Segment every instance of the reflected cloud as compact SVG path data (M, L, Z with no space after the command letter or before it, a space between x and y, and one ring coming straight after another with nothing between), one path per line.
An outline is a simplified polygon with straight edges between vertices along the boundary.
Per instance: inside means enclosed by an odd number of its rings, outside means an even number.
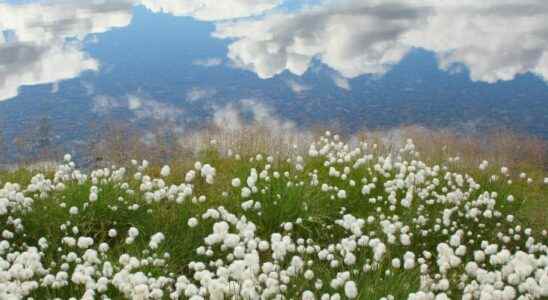
M195 87L186 92L186 93L185 97L186 101L191 102L199 101L200 100L210 98L216 95L217 93L218 92L214 89L210 88L205 88Z
M79 47L70 45L38 45L24 42L0 46L0 101L9 99L17 96L19 89L22 85L34 85L55 82L76 77L83 71L88 70L98 70L99 66L97 61L89 57L81 51Z
M351 90L349 79L366 74L377 75L385 74L413 48L422 48L437 53L439 69L449 71L468 69L472 80L492 83L503 80L512 80L518 75L531 72L548 81L548 2L544 0L484 0L441 1L437 0L337 0L313 1L294 9L275 10L285 4L283 0L133 0L93 1L81 0L47 0L14 4L0 2L0 101L16 97L21 86L53 83L52 91L56 92L59 82L79 76L84 71L99 71L101 63L83 51L83 44L96 42L100 33L130 25L134 6L140 5L151 11L191 17L199 20L216 22L214 37L229 40L228 58L233 66L255 72L260 78L267 79L287 71L301 76L316 62L321 62L335 71L330 77L340 89ZM194 66L212 67L224 65L223 57L206 57L191 62ZM309 87L294 81L287 83L296 94L306 91ZM203 94L198 91L188 95L190 100L200 98Z
M469 69L472 80L492 83L514 79L517 75L532 72L548 80L548 2L543 0L522 0L518 1L500 0L475 1L466 0L457 2L443 1L431 1L436 13L429 18L426 28L412 31L407 37L406 43L416 47L421 47L437 53L440 69L449 70L454 64L463 64Z
M183 109L171 104L158 101L153 99L145 98L135 95L128 95L128 107L133 113L137 121L138 120L153 120L165 122L176 122L182 117L184 113Z
M202 59L194 60L192 63L193 65L205 67L212 67L219 66L223 64L223 60L220 58L214 57L212 58Z
M350 83L349 80L338 74L332 74L331 77L336 86L342 89L350 91L351 89Z
M83 42L89 37L88 42L96 43L98 39L96 34L103 33L117 27L126 27L131 23L133 6L141 5L154 12L163 12L178 16L190 16L200 20L213 21L254 16L272 9L280 4L281 0L228 0L224 1L208 0L120 0L111 1L60 0L16 4L0 3L0 101L16 97L21 86L49 83L53 83L79 76L83 71L98 71L100 63L86 54L82 49ZM194 64L209 67L221 65L223 61L219 58L211 58L205 60L195 61Z
M59 82L55 82L53 83L52 84L51 89L51 93L54 94L58 93L60 88L59 86Z
M84 89L87 96L91 96L91 95L95 94L95 87L93 83L85 81L81 81L80 83L81 85Z
M288 80L286 83L291 90L296 94L300 94L307 91L311 90L311 88L310 86L303 83L300 83L294 80Z
M259 15L276 7L281 4L281 0L193 0L137 0L137 2L152 11L158 13L166 13L177 16L190 16L196 19L204 21L216 21L254 16Z
M354 0L310 7L298 12L276 13L261 19L246 20L219 24L214 34L216 37L236 39L229 47L229 58L239 67L254 71L260 78L270 78L287 70L297 75L302 75L310 66L313 59L317 59L349 78L365 74L381 74L386 72L390 66L399 62L411 47L402 42L404 34L411 28L416 28L424 23L430 10L397 2Z
M225 22L217 25L215 37L234 40L229 47L229 58L238 67L253 71L261 78L270 78L287 70L295 75L301 75L308 70L314 60L318 60L337 71L346 79L366 74L382 75L401 60L410 49L418 47L433 51L438 55L440 69L449 70L456 64L463 64L469 69L472 80L492 83L501 80L510 80L521 74L532 72L548 80L548 2L541 0L528 0L520 1L498 0L476 1L400 0L378 1L348 0L344 1L331 1L326 4L306 7L299 11L278 12L259 19ZM345 89L350 86L341 78L334 78L336 85Z
M97 95L92 98L92 111L95 113L103 115L108 114L113 110L119 108L125 107L125 104L120 100L114 97L107 95Z
M115 97L108 95L97 95L92 98L92 111L97 114L103 116L108 115L117 110L130 111L134 117L134 121L151 121L149 120L176 122L183 116L184 110L181 108L172 104L158 101L138 94L129 94L123 97Z
M14 4L0 3L0 32L4 33L0 43L0 101L9 99L18 95L19 88L24 85L31 85L51 83L76 77L81 73L88 70L95 71L99 70L99 62L87 55L81 48L81 42L88 35L107 31L114 27L123 27L129 25L132 17L130 9L132 3L124 1L105 2L87 1L56 1L48 3Z
M131 22L132 16L131 12L132 2L122 0L110 1L62 0L55 1L20 4L14 4L0 3L0 29L13 31L18 42L47 42L67 38L74 38L82 40L91 33L102 33L110 30L115 27L125 27Z
M276 112L262 101L257 99L243 99L234 103L229 103L222 107L216 107L213 113L212 121L217 127L227 131L237 131L249 125L258 125L269 129L273 132L283 132L288 133L294 131L296 126L293 122L283 119L278 118Z

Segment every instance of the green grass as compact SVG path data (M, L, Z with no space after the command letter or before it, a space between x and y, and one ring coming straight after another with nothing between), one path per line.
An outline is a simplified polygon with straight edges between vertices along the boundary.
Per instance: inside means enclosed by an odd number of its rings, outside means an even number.
M226 256L218 250L212 259L199 255L195 251L209 233L214 222L210 220L200 220L200 226L190 229L187 224L188 218L201 216L207 209L222 206L235 215L244 215L257 226L257 236L268 241L272 233L283 232L282 223L302 219L302 223L295 224L291 236L313 240L313 244L326 245L340 240L350 234L333 223L345 213L364 219L373 216L397 214L403 223L412 224L420 205L416 200L411 208L398 207L393 212L387 202L372 204L361 194L361 185L351 186L346 181L328 176L322 160L308 159L302 172L295 171L289 163L278 160L271 166L283 176L268 181L259 181L258 189L265 191L253 195L252 199L262 204L260 212L242 210L241 203L249 199L242 199L239 190L230 186L231 179L237 177L244 183L252 166L262 171L265 162L250 161L248 156L239 161L223 157L213 150L201 153L200 160L213 165L217 170L215 185L208 185L199 177L194 187L194 196L206 196L206 203L193 203L190 198L181 204L166 201L147 203L141 193L129 194L116 183L101 184L98 202L87 202L91 185L89 181L84 184L68 183L64 192L51 192L45 200L36 198L31 211L0 216L0 223L8 229L8 218L20 218L25 228L12 242L17 245L35 245L38 238L45 237L51 242L42 259L46 266L56 269L51 262L60 262L67 249L59 243L63 236L70 235L71 227L77 224L80 235L95 238L95 246L104 241L111 247L102 259L117 262L120 255L126 253L141 258L151 235L157 232L165 233L166 239L155 252L158 258L166 252L170 254L165 266L140 268L149 275L182 274L193 278L187 264L192 261L208 261ZM397 299L405 299L408 294L419 289L420 278L418 270L395 270L389 266L392 258L402 257L405 252L435 251L437 244L449 238L450 234L440 233L423 238L416 233L411 246L391 245L378 269L365 273L360 266L371 261L372 251L367 247L356 252L357 262L355 267L344 266L340 256L341 266L332 269L327 262L316 261L311 269L323 283L323 287L315 291L314 281L307 281L302 274L291 281L286 292L288 298L299 298L303 290L310 289L319 293L335 291L328 285L338 272L350 271L360 290L359 299L377 299L391 294ZM489 172L480 172L475 169L460 169L456 167L449 167L471 175L482 186L471 199L487 190L499 192L499 200L510 194L516 196L516 202L509 204L502 201L497 207L504 215L511 214L516 215L523 227L532 227L538 239L543 240L539 233L548 227L548 188L540 183L528 184L516 178L511 186L501 181L489 182ZM481 240L496 241L496 233L509 229L510 224L486 221L482 229L460 215L456 219L461 229L473 232L476 239L474 246L478 247ZM36 299L82 295L85 289L72 284L68 287L56 290L42 287L31 293ZM308 173L317 170L322 183L344 187L347 193L347 199L331 199L332 193L322 192L319 186L311 186ZM0 182L29 183L33 173L23 170L0 173ZM191 168L193 161L173 166L172 174L166 179L168 183L179 184L184 181L185 171ZM436 223L435 218L448 206L441 204L423 206L422 215L431 216L428 227L433 228ZM363 177L371 176L367 170L373 164L369 164L351 173L349 178L359 183ZM126 245L124 241L128 228L137 227L140 233L134 244ZM366 197L388 197L381 188L385 181L381 176L372 194ZM381 227L376 223L364 227L382 237ZM129 187L139 190L139 181L127 176ZM106 294L113 298L124 298L111 286ZM107 233L110 228L116 228L119 234L117 238L108 238ZM72 216L67 212L72 205L79 208L80 214ZM147 173L158 177L159 167L151 167ZM127 209L130 204L139 204L139 210ZM303 260L314 259L314 255L304 255ZM455 289L452 294L456 299L461 293ZM264 259L270 258L268 252L262 254ZM286 171L290 173L289 179L282 175ZM283 261L280 266L287 266L289 261ZM405 195L400 190L398 200ZM70 222L65 231L60 228ZM518 241L515 245L522 245L524 241ZM344 291L339 291L344 299Z

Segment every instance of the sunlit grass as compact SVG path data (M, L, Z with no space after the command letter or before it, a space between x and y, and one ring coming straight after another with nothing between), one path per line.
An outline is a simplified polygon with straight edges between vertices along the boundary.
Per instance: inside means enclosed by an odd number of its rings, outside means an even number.
M169 175L161 177L161 166L128 165L125 175L116 179L111 175L116 168L109 168L110 175L94 175L79 181L75 178L58 179L65 187L45 192L23 192L31 181L45 187L54 184L32 181L35 172L22 170L0 173L0 183L16 182L21 184L23 194L34 199L32 205L23 209L9 207L9 212L0 216L0 222L14 237L1 237L11 245L0 252L2 260L11 261L8 256L38 245L41 238L47 238L48 247L42 247L40 260L50 275L65 271L69 274L67 285L53 287L38 273L25 279L38 285L28 293L19 290L20 294L40 299L71 296L80 297L87 292L112 298L166 298L176 298L217 297L208 281L201 281L193 264L203 261L205 269L215 270L234 262L233 250L219 244L199 250L219 219L203 218L209 210L223 208L240 222L230 225L230 233L243 224L255 226L252 242L270 241L277 233L290 241L284 257L275 259L273 247L257 251L261 264L273 262L276 282L273 294L290 299L300 298L305 291L312 291L316 296L351 297L351 288L345 288L345 283L354 282L360 299L378 299L385 297L404 299L420 290L432 295L443 294L453 298L461 298L466 292L461 286L471 282L462 278L466 264L461 263L445 273L438 270L436 259L440 244L448 243L457 232L462 232L461 243L469 249L459 257L464 262L474 262L474 250L484 249L483 243L497 244L512 251L529 251L533 256L546 258L548 191L540 169L529 183L514 170L508 175L500 174L500 166L493 164L483 170L452 160L434 162L429 166L418 161L412 147L389 158L395 160L383 171L377 171L389 157L379 152L357 167L352 166L369 150L362 143L360 155L350 156L351 149L324 137L318 145L331 145L323 155L271 157L266 153L237 157L224 155L212 145L193 158L173 164ZM248 285L252 285L257 298L269 288L257 270L248 283L232 272L231 282L241 284L238 291L222 288L221 296L238 295L243 298L254 298ZM94 242L90 249L97 249L102 242L108 244L108 250L98 254L98 262L92 263L83 258L89 250L70 247L61 241L67 237L91 237ZM216 171L214 184L208 184L196 167L197 176L188 182L185 174L194 167L194 160L213 165ZM116 272L127 271L129 275L141 272L148 282L134 282L126 277L115 279L102 273L104 262L111 262ZM344 248L349 239L355 242L366 235L369 241L377 239L387 248L378 259L373 245L361 245L352 250ZM359 236L340 225L346 214L364 222ZM396 230L392 242L383 221L406 226L411 242L404 244L402 227ZM178 191L171 195L168 189L191 185L192 194L177 202ZM126 254L138 259L140 265L126 270L119 259ZM78 266L92 269L86 284L74 278ZM451 283L448 288L428 287L424 274L436 282L445 277ZM491 210L476 203L486 192L497 202ZM405 268L393 265L409 253L413 253L413 267ZM150 237L161 232L165 237L156 250L149 247ZM401 171L407 176L408 184L391 191ZM456 191L465 193L463 202L444 202ZM133 227L140 232L133 243L127 244L128 230ZM124 291L113 282L125 279L132 288ZM108 282L106 290L98 290L96 282L102 276ZM305 264L293 274L287 271L296 266L295 256ZM455 210L450 223L442 223L447 210ZM410 190L414 200L407 207L402 201ZM468 216L475 206L483 210L476 218ZM250 253L256 250L248 242L238 244ZM541 297L541 286L537 294L526 289L518 293ZM98 188L97 201L90 201L90 190ZM469 181L458 183L458 175L479 184L475 189ZM257 190L247 197L241 191L246 186ZM253 168L259 173L253 184L248 182ZM412 178L425 175L426 181L415 185ZM146 294L132 291L138 285L146 286ZM329 251L330 259L319 259L321 250ZM362 189L369 182L376 186L365 194ZM527 237L533 238L539 248L533 251ZM151 186L143 189L145 175L150 177ZM74 252L77 261L66 262L70 252ZM175 282L183 276L187 281L178 288ZM0 197L12 197L6 186ZM188 222L193 217L200 223L193 228ZM241 186L231 186L234 178L240 178ZM74 177L74 168L60 172ZM496 271L496 266L479 264L489 270ZM11 279L0 279L0 285L12 283ZM162 291L161 296L150 295L154 289ZM111 229L117 230L117 237L108 236ZM502 242L501 235L510 237L510 241ZM330 167L335 167L340 174L334 175ZM54 173L45 176L54 182ZM531 233L523 234L526 228L532 228ZM403 172L398 163L407 165ZM507 220L508 215L516 216L514 220ZM195 291L189 285L203 288ZM511 194L515 201L506 201Z

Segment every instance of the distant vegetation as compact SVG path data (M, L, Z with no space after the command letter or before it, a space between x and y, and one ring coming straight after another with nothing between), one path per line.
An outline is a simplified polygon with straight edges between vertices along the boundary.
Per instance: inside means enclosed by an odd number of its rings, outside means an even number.
M185 138L161 131L149 141L123 127L113 126L88 144L90 153L80 159L88 165L81 171L70 154L59 159L60 165L42 162L55 160L55 152L42 154L49 159L27 163L0 174L0 299L75 297L87 299L229 299L479 299L545 299L548 295L548 186L545 141L498 132L485 137L466 137L453 133L412 127L384 132L369 132L343 137L330 133L281 131L254 126L231 132L212 127ZM39 141L48 145L46 130L42 129Z

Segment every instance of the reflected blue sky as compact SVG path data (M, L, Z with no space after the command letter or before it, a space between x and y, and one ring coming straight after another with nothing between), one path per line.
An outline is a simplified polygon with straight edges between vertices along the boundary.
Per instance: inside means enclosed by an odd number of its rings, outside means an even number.
M440 127L480 128L499 125L548 137L548 23L548 3L539 0L513 1L463 1L452 3L436 1L323 1L233 0L220 2L211 0L151 0L77 1L55 1L0 1L0 126L11 135L15 135L38 118L50 117L58 128L73 128L62 134L68 139L76 139L90 121L113 118L141 124L171 122L184 131L204 124L230 108L241 108L252 103L297 126L334 125L351 130L367 127L389 127L412 124Z

